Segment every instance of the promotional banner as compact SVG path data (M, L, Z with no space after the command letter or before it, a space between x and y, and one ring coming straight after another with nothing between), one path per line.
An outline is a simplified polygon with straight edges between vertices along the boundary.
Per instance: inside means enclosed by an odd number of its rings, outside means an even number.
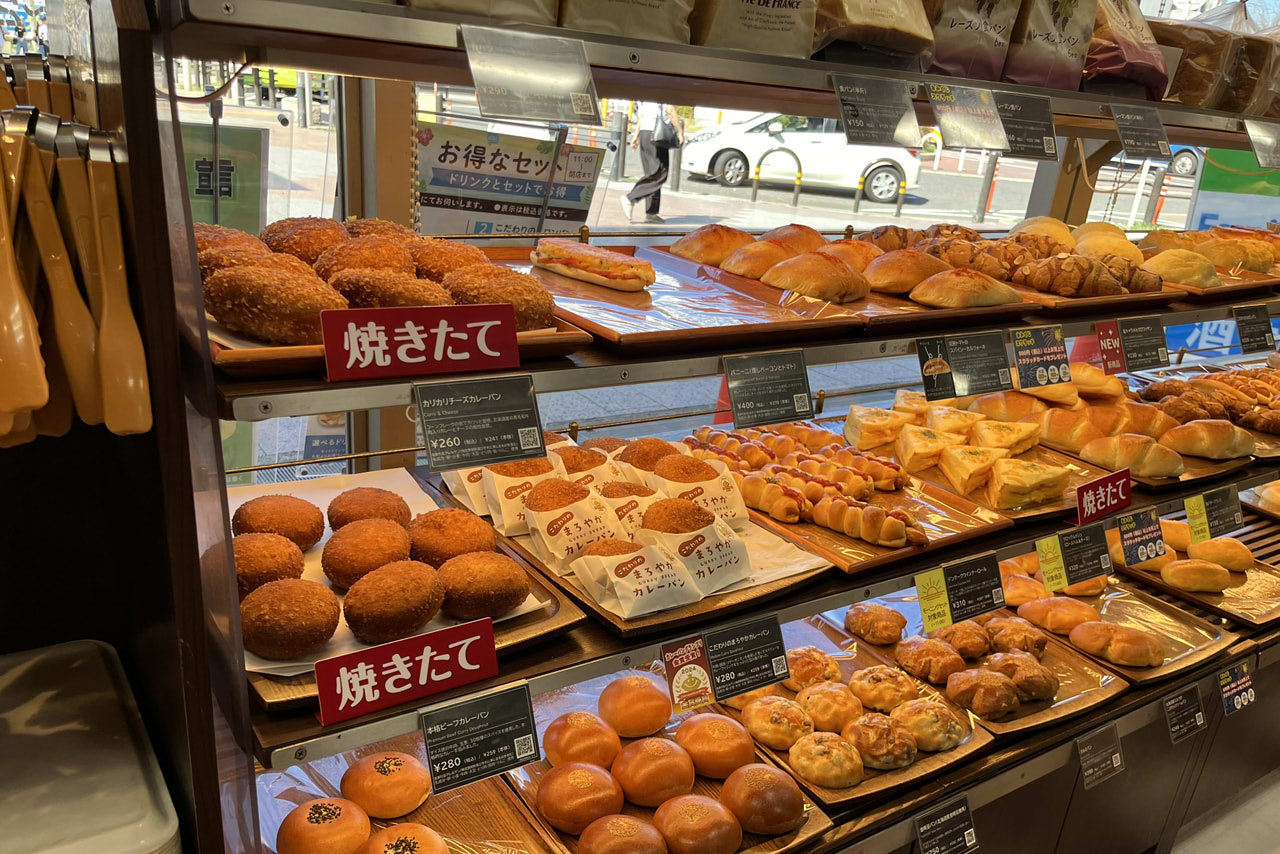
M1237 225L1265 227L1267 222L1277 220L1277 201L1280 196L1280 169L1262 168L1253 152L1221 149L1206 150L1193 210L1187 221L1187 228L1201 230L1216 225Z

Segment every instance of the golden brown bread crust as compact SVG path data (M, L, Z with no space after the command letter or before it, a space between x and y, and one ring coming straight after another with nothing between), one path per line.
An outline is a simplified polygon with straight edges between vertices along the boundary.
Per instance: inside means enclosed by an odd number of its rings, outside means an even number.
M682 795L665 802L654 812L654 824L666 841L668 854L733 854L742 846L742 829L734 815L720 801L700 795Z
M840 732L846 724L863 713L862 705L845 683L834 681L821 681L810 684L797 693L796 700L805 710L813 721L815 730L833 732Z
M761 241L777 240L790 246L799 253L812 252L828 243L818 230L802 224L791 223L771 229L760 236Z
M680 746L667 738L654 737L641 739L625 745L609 769L621 785L628 801L641 806L657 806L672 798L687 794L692 790L695 777L695 770L690 755Z
M900 294L908 292L926 278L952 268L944 260L915 249L899 249L886 252L868 262L863 271L871 289L879 292Z
M948 678L946 692L948 699L969 709L983 719L995 720L1017 711L1021 707L1015 685L1010 678L1000 673L983 669L971 669L954 673Z
M570 445L552 448L551 453L555 453L560 458L566 473L571 475L592 469L607 462L607 458L604 453L596 450Z
M721 224L713 223L698 228L676 241L670 248L672 254L703 264L718 266L735 251L745 245L755 242L755 238L747 232Z
M1231 584L1231 574L1224 566L1205 560L1185 559L1171 561L1160 567L1159 572L1165 583L1176 588L1187 591L1221 593Z
M456 241L438 240L426 237L405 241L404 246L412 258L417 276L443 282L447 274L470 265L490 264L483 251L472 245Z
M281 535L272 533L248 533L235 536L232 541L237 583L241 600L253 590L269 582L286 578L300 578L304 570L304 559L301 551L293 541Z
M261 233L260 238L272 251L294 255L308 264L314 264L320 255L331 246L350 239L346 229L339 223L331 219L318 217L294 217L279 220L268 225Z
M992 652L1010 652L1019 650L1029 652L1037 658L1043 657L1048 641L1048 636L1022 617L995 617L987 622L985 626L991 637Z
M276 850L282 854L295 854L319 849L353 851L364 843L370 835L371 826L368 815L355 803L341 798L323 798L304 802L290 812L281 824L276 839Z
M923 239L923 232L895 225L887 225L878 227L858 236L858 239L867 241L875 245L886 253L911 247Z
M1189 543L1186 550L1189 558L1213 562L1233 572L1247 572L1255 567L1255 558L1250 548L1238 539L1231 537L1218 537L1198 543Z
M529 459L493 464L484 467L501 476L515 478L536 476L550 472L554 470L554 466L547 457L537 457Z
M729 255L719 266L727 272L747 278L758 279L773 266L801 253L783 241L762 239L741 247Z
M408 505L401 496L391 491L374 487L357 487L343 491L331 501L326 510L330 528L336 531L348 523L364 518L387 518L407 527L410 521L411 515Z
M828 788L846 788L854 786L861 782L865 761L859 750L845 737L830 732L816 732L800 738L788 751L788 763L794 773L811 783Z
M526 331L554 326L554 300L543 284L535 277L509 268L497 267L486 263L462 268L444 275L442 285L450 294L457 304L511 304L515 312L517 331Z
M963 268L947 270L933 275L923 280L911 290L909 296L913 301L933 307L942 308L976 307L1018 303L1023 301L1021 295L1011 287L977 270Z
M365 268L350 268L336 272L330 280L330 285L347 299L351 307L435 306L452 305L455 301L440 285L429 280L417 278L411 274L396 270Z
M351 522L333 533L323 548L321 562L323 570L335 587L348 588L369 572L394 561L408 560L411 555L411 541L408 531L398 523L385 518L367 518Z
M1025 702L1054 699L1059 687L1059 681L1056 675L1041 663L1035 655L1022 651L999 652L991 656L987 663L988 669L1005 675L1013 681L1019 700Z
M1067 635L1080 623L1101 620L1100 615L1096 609L1082 602L1064 597L1051 597L1023 603L1017 610L1019 616L1038 626L1056 634Z
M581 443L581 447L588 449L598 450L607 454L624 447L628 444L628 440L617 437L606 436L589 439Z
M745 831L770 836L782 835L795 829L805 822L805 799L793 778L782 770L762 763L754 763L735 770L725 782L719 798L737 817ZM652 854L645 850L638 854ZM612 854L625 854L620 850Z
M1070 640L1073 646L1118 665L1133 667L1151 667L1163 665L1165 658L1164 648L1158 638L1151 633L1130 627L1097 621L1089 621L1077 625L1070 633Z
M252 243L236 242L212 246L199 252L198 259L202 280L218 270L237 266L266 267L279 269L300 274L314 273L310 266L294 256L281 253L272 253L263 243L256 241Z
M748 732L740 723L722 714L700 713L686 719L677 727L674 741L690 755L697 773L715 779L725 779L737 769L754 761L755 757L755 744Z
M839 239L828 243L815 250L816 254L826 255L840 260L856 271L862 273L871 261L883 254L883 250L869 242L855 239Z
M415 265L401 242L390 238L375 236L349 239L331 246L317 257L313 265L316 272L323 280L330 281L339 271L353 269L386 269L412 276L415 272Z
M421 514L414 518L408 527L413 559L438 567L451 558L466 553L497 550L495 530L488 522L471 512L460 508L442 508Z
M678 453L661 457L654 466L653 472L656 476L672 481L683 483L695 483L707 481L718 477L718 472L710 465L704 461L696 459L688 455Z
M781 684L790 690L797 692L813 684L823 681L840 681L842 678L838 664L830 655L813 646L804 646L787 650L786 656L790 675Z
M308 655L324 647L336 630L340 609L337 597L325 585L297 578L288 578L267 583L250 592L240 604L242 630L245 649L267 660L289 660Z
M537 512L546 512L560 509L587 498L591 493L587 487L562 478L548 478L537 483L526 496L525 506L528 511Z
M585 711L572 711L560 715L549 724L543 734L543 752L547 761L556 766L571 762L585 762L607 769L621 750L620 738L614 729L599 716Z
M907 674L898 668L888 665L874 665L857 671L850 677L849 684L851 690L865 707L877 711L888 712L900 704L915 699L919 696L916 684Z
M965 734L964 727L951 708L934 700L918 699L905 702L894 708L890 715L892 720L902 725L912 735L919 750L929 752L941 752L959 745Z
M1033 578L1021 575L1010 575L1003 578L1003 592L1006 606L1016 608L1027 602L1044 598L1049 595L1042 582Z
M905 617L893 608L875 602L861 602L853 605L845 612L844 623L846 629L866 642L879 645L888 645L900 640L907 621Z
M997 279L1008 280L1010 271L1008 267L985 241L978 242L953 237L926 239L912 247L939 258L953 267L972 269Z
M962 658L973 660L985 656L990 649L990 636L984 627L971 620L965 620L943 628L928 636L949 643Z
M567 833L581 833L590 823L603 816L619 813L624 803L624 792L619 782L605 769L585 763L571 762L553 768L539 780L536 805L543 818L554 827Z
M633 440L617 455L616 460L646 471L653 471L658 461L667 456L680 453L672 444L660 439L648 437Z
M633 553L640 550L642 546L630 541L613 538L606 538L590 545L581 551L580 556L599 556L603 557L616 556Z
M204 280L205 307L208 313L230 330L267 343L295 345L322 343L320 316L322 311L349 307L346 299L316 276L269 267L235 266L217 271Z
M910 730L901 722L883 714L871 712L864 714L847 725L840 735L855 746L864 766L882 770L889 770L906 767L915 760L917 749L916 741Z
M1051 257L1025 264L1012 272L1012 282L1034 288L1038 291L1069 297L1090 297L1125 293L1125 289L1105 264L1096 259L1074 254L1062 253Z
M681 534L700 530L715 522L715 514L689 500L676 498L669 498L656 501L645 510L641 527L665 533Z
M895 659L902 668L912 675L935 684L945 684L950 674L963 670L965 666L962 657L948 644L943 641L914 635L899 642L895 650Z
M198 222L193 224L194 241L198 255L212 248L237 246L255 248L269 252L269 248L256 236L239 230L219 225Z
M800 705L794 701L780 696L764 696L749 702L741 711L741 721L757 742L776 750L789 749L798 739L815 731L812 720Z
M313 546L323 535L325 523L323 514L318 507L305 500L289 495L267 495L252 499L239 506L231 518L232 534L255 533L275 533L286 537L296 543L301 550L305 551Z
M418 235L411 229L398 223L379 218L358 218L341 223L351 238L374 236L390 237L402 241L414 239L418 239Z
M343 601L343 612L348 625L356 639L365 644L381 644L413 635L439 612L444 599L445 592L432 567L419 561L406 560L389 563L363 576L348 589Z
M765 284L802 295L835 303L846 303L865 297L871 288L863 275L836 257L816 252L808 252L779 262L758 278Z
M524 602L531 590L530 580L523 567L505 555L492 552L475 552L457 556L447 561L438 568L437 575L445 590L444 614L460 620L471 620L483 617L500 617Z
M611 481L600 486L600 492L603 497L613 499L634 496L648 497L656 494L655 490L647 486L626 481Z

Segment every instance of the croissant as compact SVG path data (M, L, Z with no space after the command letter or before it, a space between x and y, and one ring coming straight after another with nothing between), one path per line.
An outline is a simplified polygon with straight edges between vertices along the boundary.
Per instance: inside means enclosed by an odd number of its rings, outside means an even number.
M1071 248L1049 235L1030 232L1015 232L997 242L1016 243L1029 251L1035 259L1042 259L1051 257L1060 253L1070 252Z
M909 545L922 545L927 543L927 538L913 518L905 511L899 509L889 510L848 498L828 496L814 505L806 517L816 524L872 544L892 548L899 548Z
M1261 409L1248 412L1235 420L1238 425L1245 428L1271 434L1280 434L1280 411L1273 409Z
M881 491L896 491L908 483L908 475L897 463L878 456L864 453L850 446L839 444L825 447L818 452L820 456L841 466L850 468L868 475L872 478L875 489Z
M1105 265L1095 259L1079 255L1062 253L1051 257L1023 265L1012 273L1013 283L1029 286L1040 292L1048 292L1059 296L1078 297L1090 297L1126 293L1125 289Z
M774 429L780 434L791 437L811 451L815 451L824 446L841 441L841 435L824 429L792 422L778 425Z
M1144 269L1132 260L1119 255L1109 253L1097 256L1096 260L1103 264L1122 286L1132 293L1157 292L1162 289L1163 281L1160 275Z
M733 476L743 497L744 502L750 507L766 514L778 521L786 523L795 523L800 521L802 513L808 511L809 503L800 492L775 479L756 474L743 474L739 472L732 472Z

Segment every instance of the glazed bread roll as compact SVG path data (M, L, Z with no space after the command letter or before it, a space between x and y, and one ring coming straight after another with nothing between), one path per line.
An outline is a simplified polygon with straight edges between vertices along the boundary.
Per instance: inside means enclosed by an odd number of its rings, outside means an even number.
M704 264L718 266L735 251L743 246L755 242L755 238L747 232L721 224L712 223L698 228L676 241L670 248L671 254Z
M1089 621L1077 625L1070 633L1069 638L1072 645L1091 655L1103 658L1117 665L1133 667L1154 667L1164 663L1165 654L1159 639L1149 632L1125 626L1097 621Z
M610 682L602 691L598 699L598 710L600 715L621 737L634 738L651 735L662 729L670 718L672 710L670 696L665 688L659 686L655 680L640 674L633 674Z
M1251 455L1255 449L1255 440L1251 434L1224 419L1203 419L1189 422L1170 429L1159 440L1160 444L1182 454L1218 460L1239 458Z
M973 660L981 657L990 651L990 638L985 628L973 620L965 620L935 631L929 636L950 644L962 658Z
M869 263L884 253L880 248L866 241L854 239L840 239L828 243L814 250L818 253L839 259L858 272L863 273Z
M1079 624L1092 621L1099 621L1101 617L1098 611L1089 605L1071 598L1057 597L1050 597L1025 603L1017 608L1018 616L1040 627L1056 634L1067 635Z
M425 802L431 789L431 779L426 767L412 755L396 752L383 752L364 757L349 767L341 779L340 786L344 798L357 804L370 816L380 818L393 818L405 815Z
M747 730L738 722L724 715L704 713L694 715L681 723L675 734L675 742L685 749L691 758L698 774L716 779L724 779L737 769L755 760L755 744Z
M720 263L720 268L730 273L753 279L760 279L771 267L801 253L782 241L762 239L742 246L733 252Z
M1197 543L1189 544L1186 553L1192 559L1208 561L1219 565L1231 571L1245 572L1254 568L1255 560L1250 548L1239 540L1231 537L1220 537Z
M850 722L842 731L841 736L855 747L865 767L881 770L890 770L907 767L915 760L917 752L915 738L905 724L887 715L872 712L863 715Z
M949 308L982 307L1018 303L1023 301L1021 295L1013 288L983 273L965 268L947 270L933 275L922 281L911 290L909 296L915 302L935 308Z
M1162 579L1171 586L1185 591L1220 593L1230 585L1230 572L1221 565L1204 560L1189 559L1171 561L1163 565L1159 571Z
M969 404L969 411L980 414L991 420L1001 422L1018 422L1046 411L1049 407L1045 402L1032 395L1017 391L1002 391L979 396Z
M1088 363L1070 363L1071 378L1080 396L1093 400L1108 401L1118 401L1125 397L1125 383L1118 377L1106 374L1102 369Z
M1040 425L1040 442L1052 448L1076 454L1088 443L1096 439L1103 438L1103 434L1091 421L1086 410L1051 409L1029 419Z
M756 741L775 750L789 749L799 738L815 731L812 720L800 705L793 700L778 696L767 696L750 702L742 709L741 721Z
M1161 519L1160 523L1162 534L1167 546L1177 551L1188 553L1191 545L1191 535L1188 523L1182 521Z
M1171 478L1179 477L1184 471L1184 465L1180 455L1148 436L1128 433L1096 439L1085 444L1079 452L1082 459L1115 472L1128 467L1132 476L1154 478L1162 477Z
M368 815L355 803L341 798L323 798L304 802L292 810L281 823L276 838L277 854L314 854L318 852L341 852L351 854L369 838L371 827Z
M668 854L668 848L660 832L649 822L628 815L614 814L595 819L580 835L577 844L577 854Z
M1045 598L1050 595L1041 581L1027 576L1019 575L1009 575L1003 579L1003 585L1004 597L1006 606L1015 608L1032 601Z
M618 755L608 771L620 786L628 801L639 806L657 806L672 798L691 792L695 778L695 769L689 753L673 741L660 737L649 737L630 742ZM616 808L605 811L600 815L620 812L620 802Z
M936 257L914 249L897 249L883 254L871 260L863 271L871 289L878 292L904 295L930 276L952 269L950 265Z
M821 681L838 681L842 679L839 666L831 656L813 646L804 646L788 650L786 654L790 675L781 683L785 688L797 692L808 686Z
M750 833L772 836L788 833L805 822L805 803L803 795L792 777L778 768L760 763L755 763L738 768L725 780L719 799L738 819L744 830Z
M560 715L552 721L543 734L543 753L548 762L555 766L573 762L584 762L606 768L610 766L621 749L620 739L616 731L597 715L581 711L575 711Z
M539 780L536 802L539 813L554 827L567 833L578 834L599 817L619 813L623 807L624 791L618 779L604 768L586 763L569 763L555 767Z
M791 223L770 230L761 235L760 240L777 240L794 248L797 253L804 253L813 252L827 243L826 238L819 232L811 227L801 224Z
M669 854L734 854L742 844L742 828L733 813L719 801L705 796L686 794L663 803L654 814L654 825L665 839Z
M868 294L870 287L863 275L837 258L815 252L808 252L780 262L769 269L759 277L761 282L769 286L834 303L847 303L863 298Z

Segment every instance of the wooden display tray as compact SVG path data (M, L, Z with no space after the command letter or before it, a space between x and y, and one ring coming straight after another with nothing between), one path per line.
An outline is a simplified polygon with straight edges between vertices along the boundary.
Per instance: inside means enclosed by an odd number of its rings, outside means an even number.
M627 675L630 671L622 671L533 697L534 715L540 744L547 726L558 716L574 711L597 712L597 697L609 682ZM823 832L833 826L831 819L812 801L806 798L804 824L790 833L774 837L758 835L744 832L742 845L737 854L782 854L805 847ZM577 854L577 837L557 830L543 819L537 809L536 802L539 781L552 767L545 759L508 772L504 776L544 835L556 841L550 850L564 854ZM723 782L697 775L692 793L719 800ZM656 809L627 803L623 807L622 812L651 822ZM659 737L672 738L679 723L696 713L690 712L673 717ZM655 664L653 672L659 681L663 681L660 665ZM762 748L757 747L759 761L765 761ZM636 739L623 738L624 747ZM713 706L698 711L721 711Z
M1231 586L1221 593L1186 591L1166 583L1159 573L1120 567L1119 571L1167 593L1190 602L1207 611L1248 626L1258 628L1280 620L1280 568L1257 558L1262 554L1272 559L1280 555L1280 525L1259 515L1245 512L1243 527L1227 535L1243 541L1255 555L1255 566L1245 573L1231 572ZM1164 518L1186 520L1185 512L1180 511Z
M763 302L710 279L686 278L659 270L655 283L638 292L625 292L574 279L540 268L530 268L530 246L486 247L487 258L529 271L543 283L555 298L557 315L590 333L603 345L627 354L686 353L695 349L728 348L758 345L764 335L779 343L844 336L863 325L859 318L843 313L826 314L814 306L785 307ZM608 246L609 250L633 255L635 246Z
M443 794L434 793L417 809L395 820L371 819L374 832L399 823L419 823L434 829L446 839L452 852L502 852L506 854L543 854L558 844L553 834L549 834L500 777L492 777ZM297 805L311 799L325 797L341 797L340 781L347 768L363 756L386 750L393 750L414 755L426 764L420 735L407 735L278 771L260 771L256 781L262 854L277 854L275 842L279 827L287 814ZM484 816L484 822L477 822L476 816Z
M1073 297L1039 292L1023 285L1007 283L1022 294L1025 301L1038 303L1046 316L1070 316L1110 312L1128 312L1158 310L1186 296L1181 290L1164 290L1153 292L1120 294L1088 297Z
M242 378L260 378L318 374L324 374L323 345L304 345L284 346L262 345L245 348L230 348L210 339L209 348L213 366L227 375ZM590 334L557 317L554 328L517 332L517 339L521 361L532 361L565 356L589 346L592 340Z
M1218 302L1236 298L1244 295L1267 291L1280 284L1280 278L1274 268L1266 273L1243 270L1233 273L1230 268L1214 265L1222 283L1219 287L1207 288L1164 280L1164 290L1176 292L1179 301L1195 303ZM1159 253L1152 248L1142 250L1145 258L1149 259Z
M999 720L977 719L981 726L997 736L1021 732L1056 723L1104 704L1128 688L1128 684L1108 669L1099 667L1072 647L1045 630L1049 640L1041 662L1059 678L1059 690L1053 700L1022 703L1017 713ZM907 619L904 635L923 635L923 624L915 592L910 590L871 600L900 612ZM895 664L895 645L874 645L852 636L856 643L887 664ZM843 626L846 607L822 615L837 626ZM965 662L969 667L982 669L987 661L985 656L979 660ZM942 691L946 686L937 686Z
M1012 320L1040 310L1039 301L1026 299L1021 303L973 308L939 309L913 302L904 295L887 294L873 291L865 298L844 304L836 304L772 287L759 281L727 272L717 267L702 264L671 254L668 247L638 247L635 254L684 280L703 280L714 282L763 302L802 312L808 316L846 316L856 318L875 332L889 332L897 329L916 330L943 328L961 328L965 323L988 324L995 321Z
M1280 509L1275 509L1268 507L1260 502L1258 495L1258 487L1238 491L1238 496L1241 504L1260 515L1276 521L1280 521Z
M1213 365L1199 364L1165 368L1136 372L1130 375L1136 381L1144 387L1156 381L1174 379L1188 381L1195 379L1211 379L1213 373L1224 370L1228 370L1242 366L1238 363L1234 365ZM1244 427L1255 439L1255 450L1253 456L1260 459L1280 457L1280 436ZM1184 455L1184 461L1189 459Z
M803 788L825 806L846 806L907 785L917 784L973 756L992 742L991 736L978 725L977 719L962 707L949 701L935 686L913 678L921 698L937 701L949 707L965 729L964 740L956 748L938 753L918 752L916 761L903 769L881 770L865 767L862 781L856 786L839 789L812 784L790 768L788 753L758 745L759 750L795 777ZM855 671L886 662L864 650L841 626L831 624L820 615L786 624L782 627L787 649L803 646L814 646L831 655L840 666L842 682L846 683ZM794 700L795 694L780 685L778 689L781 695ZM725 713L740 719L741 711L724 707Z

